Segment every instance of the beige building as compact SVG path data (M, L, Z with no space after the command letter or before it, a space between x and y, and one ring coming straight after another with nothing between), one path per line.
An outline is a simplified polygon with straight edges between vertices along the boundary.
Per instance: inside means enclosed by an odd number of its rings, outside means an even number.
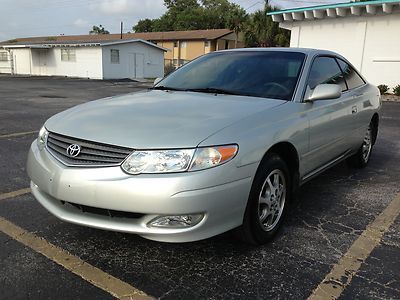
M69 42L89 44L93 43L122 40L143 40L148 41L168 50L164 55L165 65L171 65L178 67L187 62L195 58L207 53L218 50L237 48L243 47L244 45L241 35L237 38L235 33L228 29L210 29L208 30L174 31L168 32L125 33L127 34L84 35L60 36L50 36L38 37L20 38L0 43L0 47L5 44L9 45L16 44L28 44L69 43Z
M139 38L153 42L160 46L170 50L165 55L165 64L167 65L171 64L176 67L180 66L185 63L210 52L227 49L240 48L245 47L240 34L237 40L234 32L228 29L214 29L212 30L202 30L184 31L162 32L136 33L134 35Z

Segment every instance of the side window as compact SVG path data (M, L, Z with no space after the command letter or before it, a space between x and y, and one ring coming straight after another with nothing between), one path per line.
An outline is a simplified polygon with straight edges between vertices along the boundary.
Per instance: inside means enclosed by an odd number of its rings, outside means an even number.
M364 80L360 77L356 71L348 64L342 60L341 59L337 59L338 62L342 70L349 89L353 89L365 84Z
M111 63L118 64L120 63L120 57L119 53L120 54L118 49L111 49L110 51Z
M76 54L75 49L61 49L61 61L65 61L74 62L76 61Z
M314 61L312 66L310 72L307 84L309 90L313 90L319 84L336 84L340 85L343 91L348 90L342 73L335 59L331 57L317 57Z

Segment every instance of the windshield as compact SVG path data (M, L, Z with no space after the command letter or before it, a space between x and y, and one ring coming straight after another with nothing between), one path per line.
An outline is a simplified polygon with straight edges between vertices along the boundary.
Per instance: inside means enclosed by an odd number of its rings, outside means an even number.
M227 51L205 55L185 65L171 74L155 86L156 89L165 89L228 94L270 98L286 100L291 100L295 89L305 56L305 54L297 52L271 51Z

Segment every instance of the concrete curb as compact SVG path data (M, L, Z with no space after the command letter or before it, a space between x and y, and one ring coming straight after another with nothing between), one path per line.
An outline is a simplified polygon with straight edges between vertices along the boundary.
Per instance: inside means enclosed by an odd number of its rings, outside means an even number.
M400 96L398 96L391 94L384 94L386 95L381 95L381 100L385 102L400 102Z

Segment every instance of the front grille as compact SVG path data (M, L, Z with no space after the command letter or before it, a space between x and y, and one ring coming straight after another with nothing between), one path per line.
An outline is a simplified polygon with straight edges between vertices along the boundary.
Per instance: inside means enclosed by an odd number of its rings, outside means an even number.
M102 166L102 167L109 166L113 166L121 164L126 157L132 152L132 149L94 142L84 140L70 137L50 132L47 139L47 149L54 157L66 165L71 166L91 167ZM75 157L68 155L67 152L68 146L75 144L80 145L80 153Z
M88 213L103 216L109 217L136 219L138 219L144 216L144 214L138 213L120 211L105 209L88 206L69 202L61 201L60 201L62 204L73 208L78 209L83 213Z

